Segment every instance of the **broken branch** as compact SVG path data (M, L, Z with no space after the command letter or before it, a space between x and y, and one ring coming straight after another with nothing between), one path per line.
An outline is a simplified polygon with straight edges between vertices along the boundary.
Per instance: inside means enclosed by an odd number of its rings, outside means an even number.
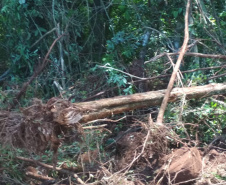
M189 12L191 0L188 0L187 3L185 19L185 35L184 42L181 49L178 59L175 66L171 77L169 83L163 100L161 105L159 113L157 119L157 124L162 125L163 121L163 119L164 113L168 102L169 96L170 98L170 93L172 90L177 74L178 71L182 60L186 51L189 38L188 22Z

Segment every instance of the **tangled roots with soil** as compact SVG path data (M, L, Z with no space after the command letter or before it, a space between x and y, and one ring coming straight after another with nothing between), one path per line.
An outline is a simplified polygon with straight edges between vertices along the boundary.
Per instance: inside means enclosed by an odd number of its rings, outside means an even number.
M34 99L30 107L20 109L20 112L4 111L0 111L0 142L4 145L10 145L13 147L17 147L24 148L32 152L38 153L42 153L48 148L53 145L57 143L59 146L60 141L58 138L58 134L66 134L70 129L63 126L54 121L54 114L51 110L53 105L46 103L48 104L43 104L41 100L37 99Z

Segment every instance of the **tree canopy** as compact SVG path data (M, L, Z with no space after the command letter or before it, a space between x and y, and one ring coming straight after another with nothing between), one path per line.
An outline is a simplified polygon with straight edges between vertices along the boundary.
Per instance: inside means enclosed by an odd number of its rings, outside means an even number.
M93 1L83 0L76 2L68 0L64 1L14 1L2 0L1 5L0 28L0 50L2 58L1 62L0 77L2 88L15 90L28 80L40 66L52 43L58 36L63 35L51 51L44 71L30 85L26 94L27 98L36 97L47 99L53 96L57 96L64 91L64 98L75 95L76 101L94 94L89 92L97 92L107 86L118 86L118 94L125 94L163 88L167 80L151 83L147 83L148 87L140 90L138 85L131 81L131 77L113 69L118 69L132 74L139 77L151 77L163 74L170 74L172 70L171 63L165 57L150 63L144 63L157 55L166 52L177 52L182 45L184 34L185 1L170 1L156 0L138 1L134 0L112 1L97 0ZM189 52L206 54L225 55L225 50L225 7L223 1L216 2L211 0L207 2L201 1L193 2L189 17L190 47ZM224 75L214 79L215 72L219 75L225 73L224 68L218 72L214 70L199 70L184 74L184 81L191 80L195 83L200 84L217 81L222 83L225 79ZM215 66L220 66L224 64L222 60L213 58L187 57L180 69L184 71ZM88 76L95 75L99 82L94 88L91 84L79 92L69 90L77 83L85 84ZM105 80L99 79L97 74L105 76ZM112 67L105 68L100 66Z

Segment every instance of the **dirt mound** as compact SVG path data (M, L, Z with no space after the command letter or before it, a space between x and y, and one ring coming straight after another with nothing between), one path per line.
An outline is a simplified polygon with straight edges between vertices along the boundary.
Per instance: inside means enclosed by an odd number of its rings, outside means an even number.
M138 153L142 146L142 144L146 135L143 133L139 132L135 132L133 133L129 133L127 134L117 143L116 152L117 167L118 169L122 169L129 165L133 160L137 153Z
M167 148L167 142L164 138L164 132L160 133L159 131L155 130L151 133L144 129L139 132L134 132L126 133L121 139L117 141L116 146L115 161L115 165L114 172L119 172L123 174L127 174L131 171L136 175L132 175L134 179L138 179L146 183L151 180L154 175L155 170L165 161L162 161L163 157L170 151Z
M165 184L169 184L182 183L187 185L194 184L194 182L199 175L202 167L202 159L200 153L197 148L193 147L193 148L184 147L182 148L174 151L164 159L165 163L161 168L159 173L157 176L157 181L164 185Z
M132 178L141 180L143 183L153 185L157 184L160 185L194 185L192 184L200 185L220 183L223 183L226 178L226 165L224 164L226 160L226 152L223 152L212 149L205 155L203 154L204 152L200 150L196 147L183 147L179 149L174 150L167 154L166 150L160 150L159 143L164 143L166 139L160 138L161 142L155 138L161 135L152 135L149 139L149 141L142 153L142 146L143 147L147 137L148 137L146 132L133 132L125 134L117 143L115 160L116 160L115 172L128 172L128 170L132 170L134 174ZM166 147L166 144L162 144L162 146Z

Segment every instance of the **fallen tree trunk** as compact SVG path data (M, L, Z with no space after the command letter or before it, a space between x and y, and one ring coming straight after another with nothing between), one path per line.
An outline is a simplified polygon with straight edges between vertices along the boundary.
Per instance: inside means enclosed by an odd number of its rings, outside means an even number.
M66 134L71 131L71 127L76 129L76 135L83 134L83 129L81 123L108 117L120 113L136 109L147 107L159 106L161 103L165 93L165 90L155 91L125 96L121 96L94 101L78 103L71 103L65 100L54 98L51 99L44 105L40 99L34 99L31 106L25 108L21 108L20 112L6 111L0 111L0 144L10 144L15 147L25 148L31 152L42 153L46 151L50 145L55 154L62 141L58 137L61 133ZM188 99L199 99L213 95L226 93L226 83L222 84L211 84L203 86L182 88L175 88L170 94L169 102L174 102L180 100L180 98L185 96ZM54 157L52 161L56 161Z
M77 123L83 123L94 120L108 117L113 115L140 108L156 106L160 105L163 99L166 90L160 90L158 91L154 91L143 93L139 93L131 95L125 96L121 96L110 98L93 101L87 102L69 104L64 103L64 107L60 101L51 100L46 104L51 107L51 110L54 114L54 120L62 125L73 125ZM217 94L221 94L226 93L226 84L224 83L222 84L212 84L201 86L190 87L182 88L174 88L170 94L169 102L174 102L180 99L181 97L186 96L186 99L197 99L211 96Z

